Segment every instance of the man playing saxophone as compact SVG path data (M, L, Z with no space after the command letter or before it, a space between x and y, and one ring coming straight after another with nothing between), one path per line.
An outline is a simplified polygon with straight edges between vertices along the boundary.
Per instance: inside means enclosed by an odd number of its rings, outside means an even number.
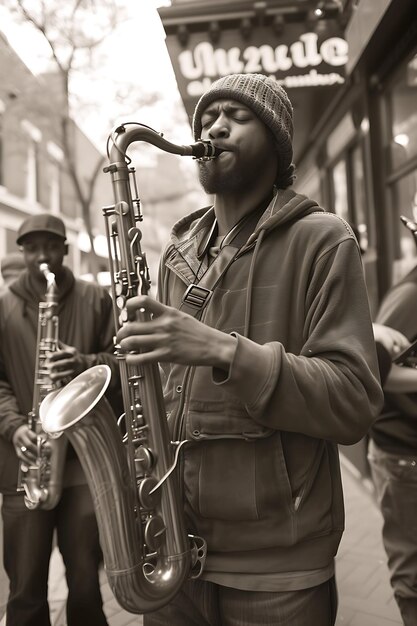
M58 349L49 354L44 363L52 384L61 385L95 364L108 364L112 371L113 390L117 390L119 384L118 367L113 351L114 326L111 299L105 288L76 279L63 261L68 249L64 222L58 217L48 214L39 214L26 219L19 228L17 242L21 248L26 268L0 300L0 480L3 497L2 515L4 527L4 566L10 580L10 589L7 607L7 626L51 626L47 598L48 570L54 532L65 564L68 588L67 613L67 626L105 626L107 622L103 611L98 575L101 558L97 527L91 498L82 469L72 447L68 444L65 461L62 493L57 505L49 511L38 508L29 511L24 501L24 494L15 490L19 464L31 466L37 459L36 435L27 422L32 407L39 303L44 300L47 287L44 264L55 277L59 334Z
M254 74L220 77L199 100L194 113L194 137L208 140L223 152L216 159L199 161L199 178L206 192L214 196L214 206L197 211L176 224L160 265L159 302L144 294L127 300L127 321L116 336L132 367L159 361L165 375L165 400L173 442L184 441L179 466L188 531L206 539L208 551L205 568L199 580L188 580L170 604L144 616L145 626L237 625L328 626L335 623L336 603L334 559L344 527L343 499L337 445L354 443L364 436L383 402L359 249L350 227L341 218L323 211L316 203L290 190L293 179L292 151L293 111L286 93L272 78Z

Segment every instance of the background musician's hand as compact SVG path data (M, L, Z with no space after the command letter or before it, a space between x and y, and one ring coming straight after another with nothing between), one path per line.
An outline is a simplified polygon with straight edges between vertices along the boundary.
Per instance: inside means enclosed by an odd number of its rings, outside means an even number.
M399 331L390 327L381 324L373 323L373 330L375 341L380 342L394 359L402 351L409 347L410 341Z
M124 352L146 352L127 356L127 364L136 365L152 362L170 362L182 364L212 366L227 370L232 362L236 347L236 340L233 336L210 327L191 316L174 308L162 304L147 296L138 296L127 300L127 312L129 321L124 324L117 334L117 340ZM137 321L137 313L141 308L151 315L151 319L147 321Z
M72 379L82 372L86 369L86 362L84 357L75 347L66 345L62 342L59 342L59 348L57 351L50 353L45 361L45 366L48 370L51 381L55 383L67 379Z
M37 439L36 434L31 430L27 424L23 424L17 428L13 435L12 440L18 458L27 463L28 464L36 463L37 451L37 447L36 443Z

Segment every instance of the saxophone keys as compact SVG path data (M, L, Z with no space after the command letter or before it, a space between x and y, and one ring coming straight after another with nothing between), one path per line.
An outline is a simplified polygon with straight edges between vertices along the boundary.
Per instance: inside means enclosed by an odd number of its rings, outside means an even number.
M161 497L160 492L158 489L154 491L153 490L158 483L157 479L153 476L150 476L140 481L138 492L139 498L140 503L143 508L147 510L151 510L155 508L160 502Z
M144 539L147 546L153 551L157 551L165 543L166 533L166 528L165 524L163 520L160 516L154 516L148 520L145 526L144 533Z
M135 465L137 472L137 476L146 475L153 468L155 461L154 457L150 449L143 446L139 446L135 452Z

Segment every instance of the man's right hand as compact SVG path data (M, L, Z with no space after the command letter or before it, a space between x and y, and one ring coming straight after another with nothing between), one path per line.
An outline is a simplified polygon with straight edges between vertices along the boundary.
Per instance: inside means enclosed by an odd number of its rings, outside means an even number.
M17 428L13 435L12 440L16 453L19 459L30 465L36 462L37 454L37 435L31 430L27 424L23 424Z

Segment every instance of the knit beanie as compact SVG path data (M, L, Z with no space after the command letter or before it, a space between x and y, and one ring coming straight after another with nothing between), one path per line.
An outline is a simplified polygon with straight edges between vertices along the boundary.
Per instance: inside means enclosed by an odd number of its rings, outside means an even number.
M204 111L210 103L216 100L229 98L241 102L253 111L257 116L273 133L276 142L278 158L278 172L276 184L279 188L285 188L292 184L294 177L294 167L292 163L293 151L292 145L293 131L293 109L290 101L284 89L272 78L259 74L233 74L222 77L213 83L210 87L201 97L197 103L194 113L193 122L193 131L195 140L200 139L202 130L201 117Z

